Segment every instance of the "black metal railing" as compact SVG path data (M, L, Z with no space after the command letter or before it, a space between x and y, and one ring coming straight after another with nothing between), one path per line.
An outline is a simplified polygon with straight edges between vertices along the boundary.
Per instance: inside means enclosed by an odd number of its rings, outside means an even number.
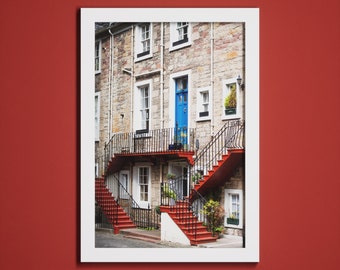
M168 152L177 151L194 151L195 134L194 129L182 128L167 128L163 129L150 130L147 132L141 133L137 132L123 133L117 133L112 136L110 140L105 146L105 158L107 163L115 154L134 153L138 154L141 153Z
M105 214L103 210L97 202L95 204L95 228L98 229L113 229L113 227L112 225Z
M161 183L161 205L170 207L170 211L176 215L177 223L181 225L181 229L186 232L192 235L193 239L196 239L198 230L198 225L201 221L205 225L207 219L205 214L203 212L203 207L206 202L205 198L196 190L191 190L190 197L194 197L196 199L191 202L189 198L186 194L183 189L187 179L187 176L180 176L173 179L169 179Z
M121 183L116 175L113 175L113 180L109 184L107 180L107 185L116 200L116 203L121 206L136 226L140 228L151 229L158 229L160 226L160 215L155 208L151 208L149 204L147 208L142 208L133 198L131 194L127 191L126 187Z
M218 160L222 159L222 155L228 154L228 150L235 149L244 149L244 121L240 120L233 120L226 122L209 143L200 151L196 157L193 165L190 171L190 177L193 183L196 183L204 177L213 166L218 164Z

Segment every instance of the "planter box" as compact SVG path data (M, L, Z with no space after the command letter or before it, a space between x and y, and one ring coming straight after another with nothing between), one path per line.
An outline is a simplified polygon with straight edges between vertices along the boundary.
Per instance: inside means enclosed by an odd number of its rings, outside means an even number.
M199 112L199 117L205 117L209 116L209 111L205 111L207 112Z
M170 144L169 146L169 150L181 150L183 147L181 143L176 143L174 144Z
M238 225L239 225L239 219L231 218L227 218L227 224Z
M226 108L225 111L225 115L236 114L236 108Z

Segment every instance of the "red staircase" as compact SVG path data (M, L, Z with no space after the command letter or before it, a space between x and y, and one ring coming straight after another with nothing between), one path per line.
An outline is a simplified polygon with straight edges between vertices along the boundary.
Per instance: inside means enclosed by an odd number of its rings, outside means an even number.
M208 170L207 174L202 177L204 178L199 179L197 183L194 184L194 189L201 194L205 194L207 190L213 187L219 186L223 185L226 180L232 176L234 170L241 162L244 155L244 149L233 149L229 150L227 154L223 154L220 160L218 160L217 164L213 166L210 170ZM193 193L190 194L193 196Z
M189 202L185 201L177 201L175 206L161 206L161 212L167 212L171 218L188 238L190 241L191 245L197 245L216 241L217 237L213 236L212 237L212 233L208 231L206 226L200 221L198 219L190 209L189 206Z
M121 206L117 203L111 193L106 186L103 178L97 178L95 182L95 198L97 202L106 216L109 221L112 225L114 230L114 234L118 234L121 229L135 228L136 227L129 217L125 212Z

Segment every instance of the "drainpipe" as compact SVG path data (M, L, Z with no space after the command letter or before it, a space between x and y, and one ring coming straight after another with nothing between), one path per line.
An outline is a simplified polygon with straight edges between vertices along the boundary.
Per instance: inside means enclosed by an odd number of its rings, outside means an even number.
M215 122L214 111L213 103L214 97L214 23L210 23L210 44L211 50L210 69L211 73L210 76L211 92L210 90L211 97L209 97L210 101L209 101L211 108L210 107L211 115L211 136L214 136L214 124L215 126L214 120Z
M131 109L130 114L131 112L130 121L130 131L133 132L133 124L134 112L133 107L134 94L133 96L134 90L133 92L134 84L134 46L134 27L132 24L131 29L131 81L130 88L131 96L130 105Z
M244 83L242 90L241 88L242 96L242 102L243 100L242 109L242 120L245 120L245 104L246 106L245 97L245 92L246 80L245 75L246 77L245 70L245 36L245 23L242 23L243 43L243 62L242 71L243 85Z
M160 43L161 49L161 62L160 81L160 99L161 97L160 104L160 109L161 117L160 115L161 123L161 129L164 129L164 107L163 109L164 103L164 31L163 26L164 28L163 22L161 22L161 45Z
M111 138L112 134L112 92L113 82L112 84L113 78L113 46L114 38L113 33L112 33L110 28L109 27L108 31L110 35L110 49L109 54L110 52L109 71L109 104L108 109L109 107L108 120L108 142Z

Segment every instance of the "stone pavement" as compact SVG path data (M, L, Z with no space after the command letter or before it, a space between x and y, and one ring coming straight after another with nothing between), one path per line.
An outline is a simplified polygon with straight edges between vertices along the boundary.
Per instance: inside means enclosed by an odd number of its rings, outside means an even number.
M105 247L119 247L118 242L122 245L124 245L120 247L128 247L129 243L134 246L129 246L134 248L136 244L137 247L156 247L189 248L242 248L242 237L230 235L224 235L215 242L209 243L201 244L197 246L185 246L174 243L161 241L160 234L160 230L153 230L131 229L124 229L126 230L121 230L119 235L114 235L110 233L111 236L107 235L103 243L103 234L104 232L100 230L96 230L96 247L101 247L105 241ZM116 243L112 243L114 240Z

